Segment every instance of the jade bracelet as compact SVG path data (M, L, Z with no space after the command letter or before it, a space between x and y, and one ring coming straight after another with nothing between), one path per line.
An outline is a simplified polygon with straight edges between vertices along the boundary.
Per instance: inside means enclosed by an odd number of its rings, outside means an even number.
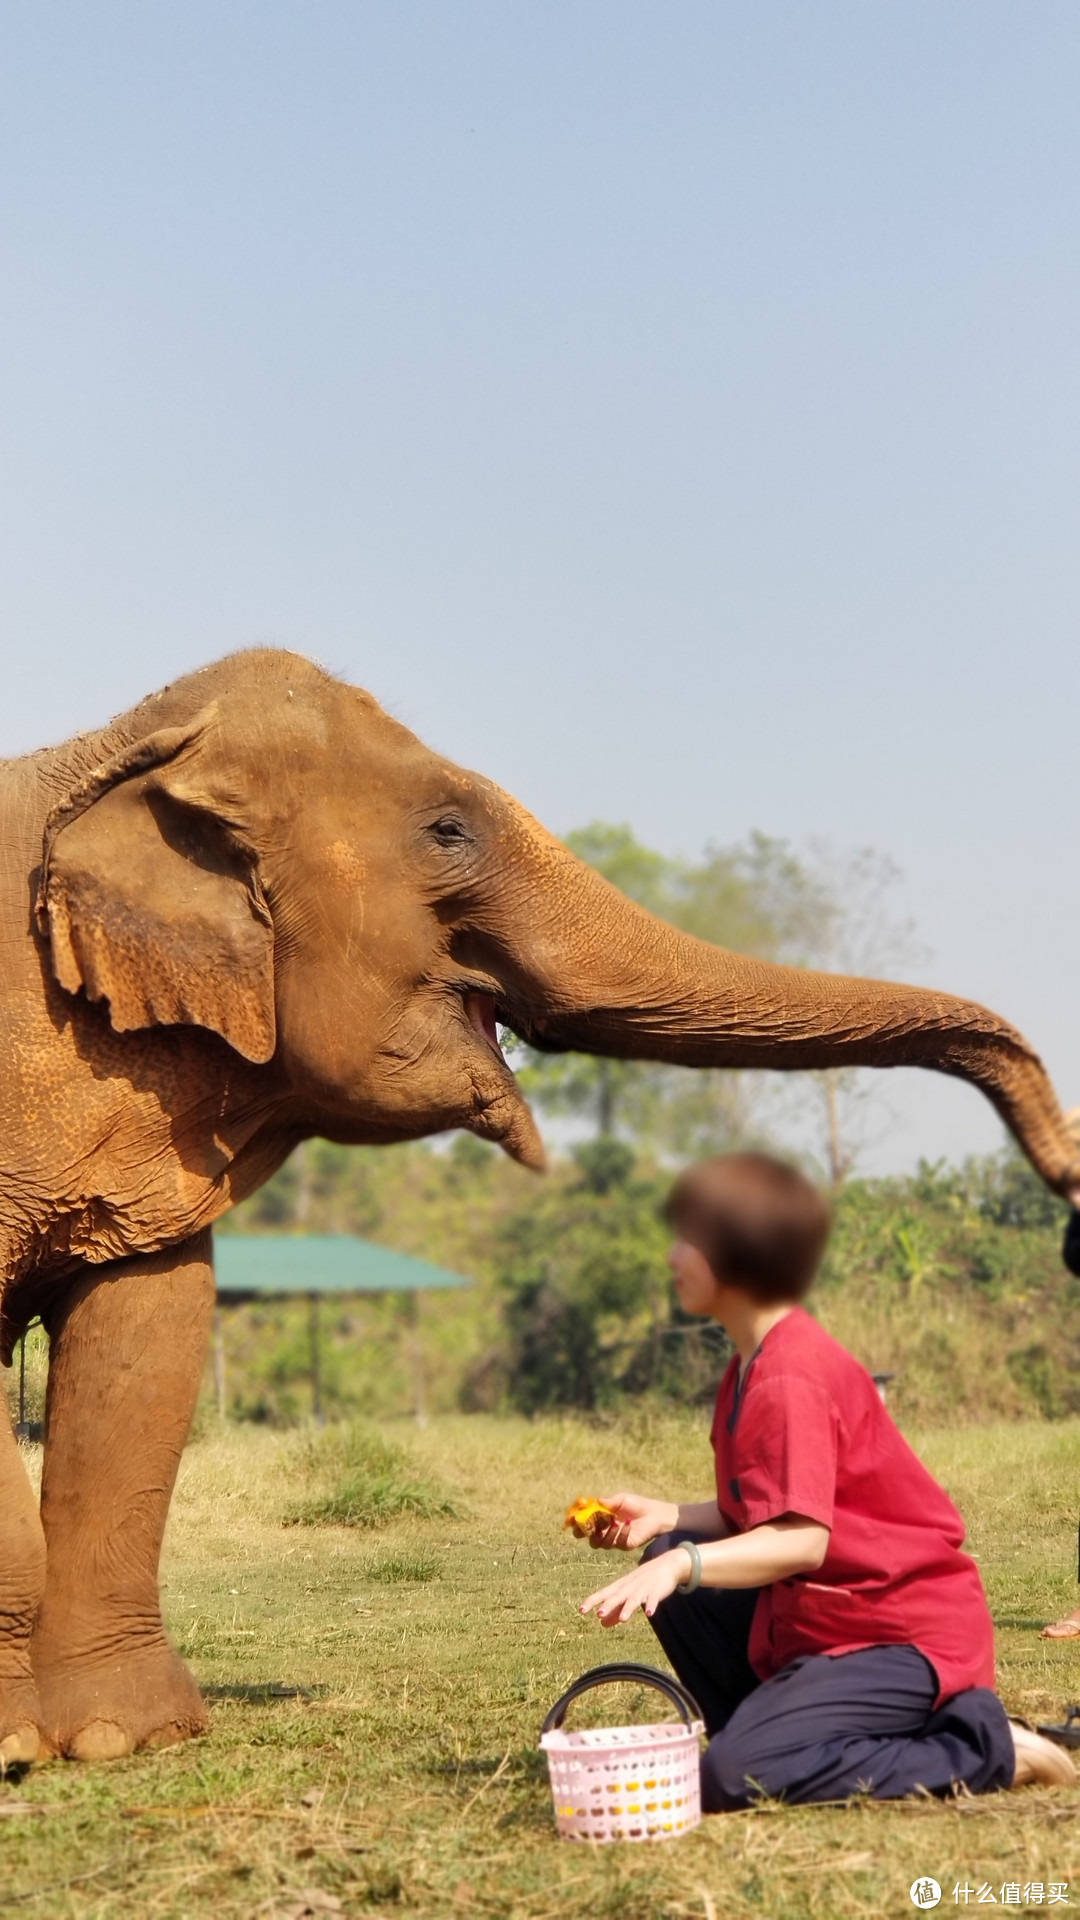
M676 1543L677 1549L685 1551L689 1555L691 1562L691 1572L688 1579L679 1583L676 1590L692 1594L700 1585L702 1577L702 1562L700 1552L696 1543L685 1539Z

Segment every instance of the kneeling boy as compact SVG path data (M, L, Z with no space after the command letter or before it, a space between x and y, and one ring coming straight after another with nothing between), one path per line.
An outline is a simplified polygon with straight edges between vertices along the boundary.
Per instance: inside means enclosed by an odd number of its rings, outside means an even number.
M738 1349L721 1382L713 1424L717 1498L682 1506L626 1492L604 1498L615 1517L592 1541L597 1547L648 1548L636 1570L587 1597L581 1608L613 1627L643 1607L675 1671L702 1705L709 1741L702 1769L703 1804L710 1812L743 1807L761 1793L795 1802L834 1800L859 1792L882 1798L1070 1782L1076 1773L1066 1752L1009 1719L994 1691L993 1626L976 1565L964 1552L961 1516L897 1431L866 1371L801 1307L828 1239L829 1212L817 1190L796 1171L763 1155L744 1153L704 1162L679 1178L667 1207L676 1240L669 1259L682 1308L723 1325Z

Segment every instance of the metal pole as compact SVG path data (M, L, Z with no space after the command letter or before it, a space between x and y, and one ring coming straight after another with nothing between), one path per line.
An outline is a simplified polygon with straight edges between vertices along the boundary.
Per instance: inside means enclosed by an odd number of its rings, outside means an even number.
M312 1412L316 1423L321 1425L323 1421L321 1396L320 1341L320 1295L314 1292L309 1299L309 1322L312 1399Z
M306 1231L310 1208L312 1181L311 1152L310 1143L306 1140L301 1142L294 1151L293 1158L297 1172L294 1206L294 1221L297 1228L302 1231Z
M219 1304L214 1309L213 1361L217 1409L219 1418L223 1423L226 1418L226 1376L225 1365L224 1326L222 1310Z
M427 1426L423 1356L421 1336L421 1291L417 1289L410 1294L410 1314L412 1337L412 1352L414 1387L414 1415L417 1426L422 1428Z

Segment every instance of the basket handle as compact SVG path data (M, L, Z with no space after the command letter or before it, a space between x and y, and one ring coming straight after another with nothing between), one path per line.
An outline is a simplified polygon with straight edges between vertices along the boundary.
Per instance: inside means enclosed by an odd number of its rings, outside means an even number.
M568 1708L582 1694L607 1684L629 1682L652 1686L665 1695L678 1711L683 1722L688 1728L705 1717L695 1699L677 1678L656 1668L636 1663L618 1663L595 1667L582 1674L550 1709L541 1729L542 1735L561 1728Z

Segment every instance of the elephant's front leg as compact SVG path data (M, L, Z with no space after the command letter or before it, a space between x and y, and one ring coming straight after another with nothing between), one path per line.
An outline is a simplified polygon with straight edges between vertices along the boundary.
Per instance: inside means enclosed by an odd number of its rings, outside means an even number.
M5 1392L0 1387L0 1767L36 1759L39 1749L39 1703L31 1665L31 1634L45 1585L45 1544L34 1495L19 1453L10 1419Z
M143 1746L169 1744L206 1729L207 1715L195 1681L167 1640L160 1614L158 1564L167 1513L202 1374L214 1301L210 1235L206 1232L171 1250L94 1270L78 1281L48 1321L51 1345L41 1512L47 1546L46 1583L32 1648L44 1736L55 1751L83 1760L119 1757Z

